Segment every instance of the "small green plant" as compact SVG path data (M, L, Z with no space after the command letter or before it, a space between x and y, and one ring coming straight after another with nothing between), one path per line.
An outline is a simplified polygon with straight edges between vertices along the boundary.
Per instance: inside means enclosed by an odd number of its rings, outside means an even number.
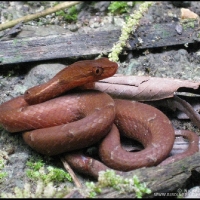
M131 192L135 192L137 198L143 198L141 197L145 194L150 194L151 192L152 191L148 188L147 188L145 183L140 183L140 182L137 176L134 175L132 178L125 178L122 176L116 174L114 170L105 170L107 171L103 171L99 172L99 176L98 181L97 183L91 182L86 182L86 187L87 185L89 195L87 195L91 198L95 197L96 195L101 193L103 188L107 187L111 187L120 192L120 193Z
M57 11L56 14L57 16L61 16L68 22L72 22L77 20L78 13L77 12L76 6L71 6L73 7L70 7L67 11L66 13L64 10Z
M126 13L128 12L128 8L129 8L128 2L124 1L115 1L111 2L108 8L109 11L113 14L119 14Z
M4 159L0 159L0 182L4 181L3 180L7 175L7 173L2 171L2 170L5 166L5 160Z
M194 29L195 27L195 22L197 22L197 19L185 19L181 21L181 24L184 30L188 29L186 28L190 28Z
M37 162L35 162L31 159L28 161L27 161L26 165L32 169L34 171L38 171L42 166L43 168L44 164L42 160L40 159L37 160Z
M26 174L30 179L37 180L41 180L45 182L46 183L52 182L56 182L57 183L67 181L65 180L72 181L70 174L61 169L53 167L50 166L45 169L45 167L43 161L39 159L37 162L31 161L31 160L26 163L26 165L31 169L27 169Z
M32 184L31 186L30 181L25 181L24 186L23 188L15 187L12 193L0 193L0 197L3 198L56 198L62 198L69 192L69 188L64 184L62 185L58 184L67 180L69 181L73 181L71 177L68 173L61 169L56 168L51 166L47 167L46 168L45 164L40 157L36 159L30 159L26 164L26 165L29 169L26 170L26 174L32 181L33 179ZM54 184L57 183L57 185ZM1 163L0 166L1 168Z

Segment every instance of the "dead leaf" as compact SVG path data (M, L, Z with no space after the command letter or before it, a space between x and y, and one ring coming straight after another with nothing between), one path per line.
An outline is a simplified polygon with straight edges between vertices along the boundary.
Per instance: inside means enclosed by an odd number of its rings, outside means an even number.
M191 11L190 10L185 8L181 8L181 19L192 19L190 18L195 19L197 19L199 16L195 13Z
M150 101L159 100L167 98L173 97L175 92L188 92L198 94L200 94L200 87L199 89L200 82L196 82L185 80L184 80L169 78L150 77L146 76L126 76L118 74L115 75L115 76L96 82L94 88L101 91L105 92L109 94L115 98L121 98L130 99L138 101Z

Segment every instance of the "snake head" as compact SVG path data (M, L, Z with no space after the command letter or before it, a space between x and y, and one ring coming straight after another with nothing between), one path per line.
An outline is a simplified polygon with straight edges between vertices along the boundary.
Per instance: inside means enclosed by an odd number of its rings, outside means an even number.
M72 64L62 70L58 73L51 79L47 82L43 84L34 87L27 90L24 95L24 99L30 104L35 104L40 103L60 95L67 91L76 87L80 86L100 80L111 76L115 74L117 70L118 66L116 62L111 62L113 61L108 60L108 58L99 58L101 59L93 60L89 60L79 61Z
M115 62L110 61L108 58L100 58L96 60L95 60L93 64L93 68L92 70L93 74L98 80L106 78L107 78L114 75L116 72L118 68L118 64ZM99 79L98 78L99 76Z

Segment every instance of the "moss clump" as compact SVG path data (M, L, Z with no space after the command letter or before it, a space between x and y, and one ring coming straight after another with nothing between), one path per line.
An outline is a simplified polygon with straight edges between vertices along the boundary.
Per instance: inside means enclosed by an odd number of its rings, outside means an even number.
M30 180L26 181L23 188L16 187L14 188L12 193L0 193L0 197L3 198L62 198L69 193L69 188L64 184L59 184L59 183L67 181L72 181L70 174L61 169L55 167L49 166L47 167L40 157L38 158L31 159L25 164L28 168L26 171L26 175L27 175L29 179L31 179L32 184L30 184Z
M66 13L64 10L57 11L56 14L58 16L62 16L64 19L65 20L68 22L76 22L77 20L78 14L78 10L77 12L76 6L71 6L73 7L70 7L67 11Z
M118 14L127 13L128 11L129 6L128 2L124 1L114 1L112 2L111 2L108 8L108 9L110 12L110 13L114 14Z
M46 183L53 182L57 183L67 181L72 181L70 174L61 169L50 166L46 168L45 167L43 161L39 159L40 160L33 162L35 161L29 161L25 164L31 169L27 169L26 171L26 175L31 179L34 180L41 180Z
M190 28L194 29L195 27L195 22L197 25L198 21L197 19L183 19L185 20L181 20L181 25L182 25L184 30L188 29L186 28Z
M8 155L6 151L4 151L0 150L0 183L4 181L4 178L8 175L7 172L3 171L6 163L8 159Z
M2 171L5 166L5 160L4 159L0 159L0 182L2 182L7 175L7 173Z
M111 187L118 191L120 192L118 193L124 193L129 192L127 193L135 192L137 198L143 198L141 197L145 194L150 194L151 192L152 191L148 188L147 188L145 183L140 183L140 182L137 176L134 175L132 178L125 178L122 176L116 174L114 170L109 170L105 171L101 171L99 174L98 182L97 183L91 182L86 182L86 187L87 185L89 197L95 197L96 195L101 193L103 188L107 187Z

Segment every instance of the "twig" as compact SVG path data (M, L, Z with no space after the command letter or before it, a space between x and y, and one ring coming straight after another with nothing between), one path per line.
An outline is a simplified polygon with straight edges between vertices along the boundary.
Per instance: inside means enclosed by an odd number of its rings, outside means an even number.
M171 100L174 102L172 102L176 108L177 108L181 111L185 113L195 125L199 128L200 128L200 116L188 102L180 98L176 95L173 96L175 97Z
M61 3L51 8L49 8L41 12L25 16L8 22L0 25L0 31L1 31L8 28L12 27L17 24L21 22L25 22L36 19L37 18L53 13L59 10L61 10L74 5L79 3L82 1L69 1L71 2L67 2Z
M64 166L67 171L71 176L76 186L76 187L81 188L82 187L80 182L73 171L69 165L65 160L64 158L60 157L61 160Z

